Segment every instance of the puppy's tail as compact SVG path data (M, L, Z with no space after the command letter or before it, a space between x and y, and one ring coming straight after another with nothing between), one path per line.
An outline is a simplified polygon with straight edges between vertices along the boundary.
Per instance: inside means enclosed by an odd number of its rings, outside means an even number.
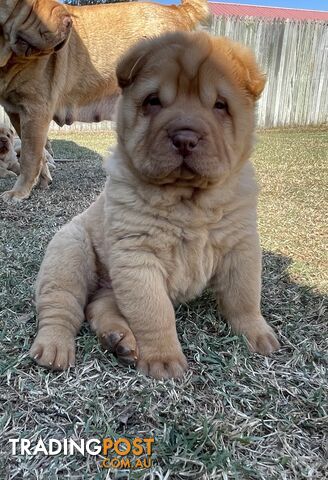
M179 9L188 15L191 21L193 28L199 23L203 23L207 22L210 14L207 0L181 0L181 5L178 6Z

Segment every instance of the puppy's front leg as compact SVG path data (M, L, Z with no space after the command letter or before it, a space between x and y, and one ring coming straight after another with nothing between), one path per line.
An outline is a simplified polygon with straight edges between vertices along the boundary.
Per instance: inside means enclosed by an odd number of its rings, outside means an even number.
M86 231L78 221L72 221L58 232L49 244L38 276L36 288L36 304L38 316L38 332L30 351L30 355L42 366L55 369L64 369L75 363L75 337L84 319L84 311L89 293L96 287L96 271L95 256L90 239Z
M6 168L3 168L1 165L0 168L0 178L5 178L10 176L15 177L16 177L16 173L13 171Z
M113 260L111 264L110 273L115 296L119 309L127 320L137 342L139 353L137 368L145 374L157 378L180 377L187 368L187 362L181 348L177 335L174 309L166 290L164 277L157 266L150 265L146 258L143 260L140 255L129 263L131 259L127 253L121 253L118 257L120 261Z
M12 190L8 191L3 194L3 199L8 200L19 201L28 198L32 189L39 177L44 161L44 149L47 137L48 130L50 122L50 117L45 117L41 112L34 112L29 115L23 113L20 118L20 131L22 144L21 148L20 165L20 174ZM51 177L47 178L50 182Z
M261 278L261 252L257 236L252 236L241 243L225 256L215 278L215 287L217 294L217 301L226 319L236 333L244 334L251 350L264 355L269 355L274 351L279 348L279 343L272 329L267 323L263 317L260 310Z

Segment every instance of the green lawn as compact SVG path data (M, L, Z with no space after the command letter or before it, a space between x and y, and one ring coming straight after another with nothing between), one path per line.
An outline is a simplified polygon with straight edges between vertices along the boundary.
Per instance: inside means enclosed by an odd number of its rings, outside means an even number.
M232 335L227 326L218 319L210 291L194 302L177 308L178 332L191 369L180 381L154 381L117 364L115 359L102 351L86 324L78 337L77 367L72 371L61 373L48 372L33 364L27 354L36 330L33 300L33 284L46 246L54 233L74 215L87 207L101 190L105 179L101 166L101 157L115 137L110 133L55 134L53 145L58 161L52 186L47 192L35 189L30 200L18 206L9 206L1 201L0 258L0 301L2 308L0 320L0 434L1 440L0 479L129 479L244 479L320 480L328 477L325 436L327 430L327 289L327 183L328 137L327 129L272 130L260 133L254 157L261 186L259 220L264 256L263 281L263 312L280 337L282 349L269 358L249 354L244 340ZM143 471L111 472L101 469L99 457L57 456L12 457L8 440L17 437L36 440L40 435L45 440L49 438L155 437L153 477ZM1 179L0 192L8 189L12 181Z

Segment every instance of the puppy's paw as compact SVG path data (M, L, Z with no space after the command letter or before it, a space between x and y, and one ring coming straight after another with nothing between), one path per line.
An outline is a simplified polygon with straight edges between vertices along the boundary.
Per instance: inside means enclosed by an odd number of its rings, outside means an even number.
M148 352L147 349L143 349L137 364L137 369L146 375L158 379L177 378L182 376L188 367L187 361L179 345L175 350L170 349L170 351L161 353L162 348L151 348Z
M250 351L258 353L262 355L269 356L280 347L279 342L272 328L264 320L256 324L250 328L248 330L245 334L249 347Z
M121 325L117 325L113 324L108 331L98 334L99 340L104 349L114 354L121 363L125 365L135 366L138 358L138 351L136 341L134 336L130 329L125 327Z
M43 327L38 333L30 350L29 355L40 365L47 368L55 370L64 370L70 367L73 367L75 363L75 343L74 336L67 331L67 329L63 329L60 327Z
M17 175L14 171L10 170L5 171L7 172L1 174L0 177L1 178L13 177L17 177Z

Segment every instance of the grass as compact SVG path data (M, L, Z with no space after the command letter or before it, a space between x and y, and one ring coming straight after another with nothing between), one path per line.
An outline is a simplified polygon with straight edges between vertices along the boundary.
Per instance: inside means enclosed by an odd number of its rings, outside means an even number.
M281 338L282 349L269 358L249 354L244 340L232 335L225 323L219 321L211 295L208 291L200 299L177 308L178 332L191 368L180 381L153 381L119 365L114 358L102 351L86 324L78 336L77 367L72 371L57 373L45 371L32 363L27 354L36 330L33 300L33 284L46 246L54 233L74 215L87 207L101 190L105 179L101 167L101 157L115 137L109 133L55 134L53 143L57 158L64 160L57 163L53 185L47 193L36 189L29 201L14 207L1 203L1 259L0 302L3 307L0 320L0 433L1 439L0 478L8 479L157 479L318 480L327 478L327 313L327 271L326 258L327 246L326 211L328 134L325 129L273 130L260 133L254 159L262 189L259 208L259 221L264 254L262 311ZM35 441L40 435L44 440L51 438L155 437L154 467L149 471L108 471L100 467L100 457L65 456L13 456L8 442L10 438L28 438ZM10 181L1 180L1 190L9 189Z

